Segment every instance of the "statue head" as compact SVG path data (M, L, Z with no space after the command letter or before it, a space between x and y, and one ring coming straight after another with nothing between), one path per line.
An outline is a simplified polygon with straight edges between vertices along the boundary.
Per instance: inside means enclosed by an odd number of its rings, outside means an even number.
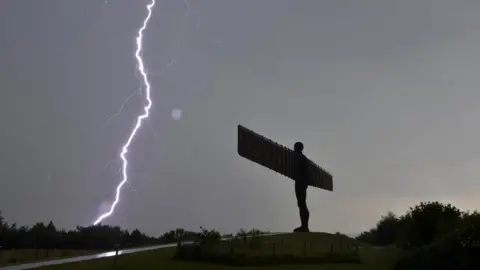
M303 151L304 147L303 143L299 142L296 142L294 145L294 151L300 153Z

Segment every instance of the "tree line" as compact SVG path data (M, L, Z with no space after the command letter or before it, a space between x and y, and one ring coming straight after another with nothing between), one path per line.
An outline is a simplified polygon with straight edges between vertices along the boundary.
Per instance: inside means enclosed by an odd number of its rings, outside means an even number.
M360 234L356 239L375 246L383 246L394 245L408 249L428 245L441 238L460 230L464 230L469 227L476 228L480 226L480 213L476 211L474 212L464 212L455 207L450 204L445 204L438 202L421 202L420 204L410 208L405 214L397 217L394 213L389 212L378 221L375 227Z
M48 250L55 249L102 250L108 250L115 249L117 246L121 248L129 248L133 247L174 243L181 237L183 240L188 241L196 239L199 233L180 229L172 230L165 233L158 237L148 236L137 229L131 231L122 229L117 226L100 225L84 227L78 226L73 230L58 229L51 220L48 224L39 222L30 227L26 226L19 226L15 223L9 224L5 221L0 210L0 248L5 249L44 249Z
M375 246L396 246L403 250L403 255L396 265L394 269L480 269L480 221L480 215L479 211L469 212L464 212L454 206L437 202L421 202L420 204L410 208L404 215L398 216L391 212L381 218L373 228L360 234L356 239Z

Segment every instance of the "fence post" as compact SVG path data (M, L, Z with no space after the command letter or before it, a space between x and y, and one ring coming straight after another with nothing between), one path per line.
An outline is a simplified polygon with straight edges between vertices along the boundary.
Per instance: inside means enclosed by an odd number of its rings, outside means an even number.
M119 250L119 245L117 244L115 248L116 248L115 252L114 261L114 268L113 268L114 270L117 269L117 261Z
M12 248L11 256L10 257L10 261L15 263L17 262L16 253L17 252L15 248Z
M182 247L182 241L178 240L177 241L177 250L180 250Z

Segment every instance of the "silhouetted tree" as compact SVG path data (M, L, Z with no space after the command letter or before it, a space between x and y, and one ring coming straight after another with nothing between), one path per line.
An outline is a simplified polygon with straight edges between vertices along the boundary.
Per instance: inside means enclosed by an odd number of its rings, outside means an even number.
M195 242L198 244L205 245L215 245L219 243L221 239L221 235L218 231L214 230L209 230L205 229L202 227L200 227L201 231L198 236L198 237Z
M242 239L245 245L247 244L247 240L248 234L244 229L241 229L237 232L236 237L238 239Z
M385 245L394 243L410 251L395 265L395 269L424 270L433 269L438 270L463 269L467 270L474 269L480 269L480 225L480 212L466 213L449 204L443 204L439 202L421 202L420 204L410 208L405 215L398 217L390 213L383 217L374 228L361 234L357 239L375 245Z
M480 235L480 216L476 211L473 214L465 213L462 221L454 231L441 237L430 244L419 249L417 249L409 253L403 258L397 262L394 269L397 270L448 270L452 269L465 270L480 269Z
M7 231L6 224L4 223L4 219L2 215L2 211L0 209L0 247L4 245L4 243L6 236L6 229Z
M399 242L403 246L408 246L419 247L430 244L436 239L438 239L454 231L460 224L462 220L462 214L460 210L449 204L445 205L438 202L423 202L418 205L410 209L402 219L401 225L402 237Z
M113 249L118 243L123 247L129 247L149 245L164 243L166 242L160 238L149 237L137 230L135 230L130 233L117 227L108 226L102 225L86 227L82 227L78 226L75 230L58 230L51 220L47 225L41 222L36 223L30 228L26 226L19 227L14 223L10 225L6 223L0 213L0 246L9 249L41 249L45 250L58 249L74 249L97 250L104 250Z
M388 212L386 216L382 216L381 220L377 223L376 230L377 235L376 240L377 244L383 246L390 245L395 243L397 239L396 239L399 228L399 220L393 212Z
M381 217L381 220L377 222L376 227L368 231L364 232L357 237L358 240L375 245L383 246L395 244L397 238L399 227L400 221L393 212L388 212L387 215Z
M409 248L414 247L419 247L430 244L436 239L448 234L457 229L463 219L463 215L461 211L455 207L449 204L446 205L438 202L421 202L420 204L410 208L404 216L396 217L391 211L379 221L374 228L361 234L356 239L374 245L387 245L396 244L400 246Z

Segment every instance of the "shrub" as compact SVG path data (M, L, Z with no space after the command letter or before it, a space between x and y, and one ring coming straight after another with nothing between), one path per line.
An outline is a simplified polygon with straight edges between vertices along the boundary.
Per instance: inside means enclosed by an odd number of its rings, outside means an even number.
M264 242L262 237L258 236L252 236L250 240L250 245L249 243L250 248L255 249L261 249L263 246Z
M480 269L480 245L480 227L475 227L474 224L470 224L465 227L456 231L445 237L426 247L413 250L396 263L394 270L410 270L423 269L427 270L431 269L440 270L454 269L461 270Z

